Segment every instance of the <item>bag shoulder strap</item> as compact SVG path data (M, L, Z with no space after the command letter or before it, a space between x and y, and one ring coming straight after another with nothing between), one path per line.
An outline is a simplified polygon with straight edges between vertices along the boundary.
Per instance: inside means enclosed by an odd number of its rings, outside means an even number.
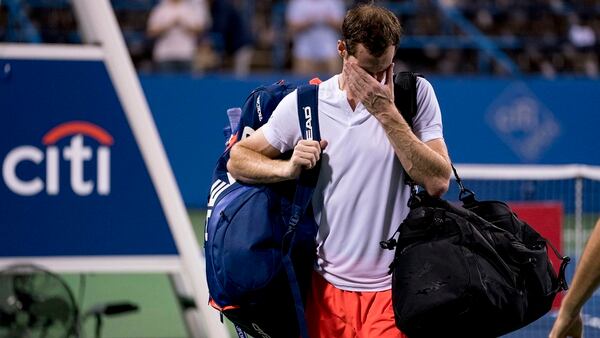
M414 72L407 71L405 72L401 72L395 75L394 80L394 91L395 105L411 128L413 127L413 120L416 115L418 110L417 103L417 90L416 85L417 81L417 77L423 77L422 75Z
M394 80L394 100L395 105L412 130L413 126L413 120L416 115L418 110L417 101L417 90L416 85L417 81L417 77L422 77L422 75L409 71L401 72L395 75ZM411 187L411 196L416 196L417 185L404 169L405 183Z
M300 85L298 89L297 109L302 139L319 141L321 140L320 133L318 115L318 85ZM320 161L311 169L302 171L297 182L296 192L294 199L292 217L297 216L289 222L295 221L297 223L306 210L311 200L317 182L320 169Z
M304 304L291 257L291 248L294 240L296 229L301 217L304 215L311 201L318 177L320 165L320 160L315 167L309 170L303 170L298 180L293 202L291 215L287 231L283 238L282 249L283 255L282 259L284 268L287 275L290 288L293 297L300 334L301 338L309 338L308 329L305 317ZM298 87L298 93L297 108L302 139L320 141L320 135L318 119L318 85L303 85Z
M310 85L302 85L298 87L298 113L300 125L300 128L302 132L303 139L319 141L321 140L320 136L318 116L318 85L308 84Z

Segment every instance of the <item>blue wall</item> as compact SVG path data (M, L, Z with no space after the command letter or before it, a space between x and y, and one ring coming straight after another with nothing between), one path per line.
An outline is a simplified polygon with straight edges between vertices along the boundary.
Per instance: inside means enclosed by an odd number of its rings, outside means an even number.
M556 80L530 79L519 81L491 78L451 78L429 77L437 93L443 114L446 142L455 163L525 163L548 164L577 163L600 165L599 143L596 138L600 122L600 81L574 78ZM275 77L255 77L242 80L224 76L213 76L197 78L184 76L139 75L187 206L200 207L204 206L213 165L223 149L224 139L222 131L227 122L225 111L229 107L241 105L250 91L261 84L271 83L283 77L292 82L300 81L289 76Z

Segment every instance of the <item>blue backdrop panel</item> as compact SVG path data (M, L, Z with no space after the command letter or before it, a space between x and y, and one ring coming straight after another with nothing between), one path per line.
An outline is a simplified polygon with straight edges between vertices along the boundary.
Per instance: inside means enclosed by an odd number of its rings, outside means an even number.
M508 163L557 164L578 163L600 165L600 151L597 145L595 126L600 122L600 96L594 94L600 90L600 82L590 79L559 79L555 80L531 79L516 81L497 79L479 79L431 78L442 108L446 140L453 159L456 163Z
M517 164L521 163L552 164L578 163L600 165L600 149L597 139L597 127L600 123L600 81L574 78L550 80L532 78L516 81L495 78L439 77L428 77L436 92L442 109L445 136L451 156L456 163L490 163ZM283 78L296 83L303 81L288 75L255 77L241 79L225 76L211 76L205 77L142 75L141 79L185 201L188 206L205 207L212 168L224 145L223 128L227 123L226 108L241 106L250 91L259 85L271 83Z
M0 78L0 159L3 165L3 175L0 184L0 256L111 255L177 254L176 249L164 214L137 145L103 63L99 61L0 60L0 69L10 70ZM24 194L21 188L15 186L15 180L24 184L39 181L42 187ZM20 155L28 152L36 155L38 159Z

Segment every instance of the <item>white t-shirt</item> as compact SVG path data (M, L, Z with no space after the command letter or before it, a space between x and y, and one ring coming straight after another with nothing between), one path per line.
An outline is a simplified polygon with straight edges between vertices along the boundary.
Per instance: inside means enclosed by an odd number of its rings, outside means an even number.
M322 155L321 170L312 203L319 226L316 270L329 282L338 288L351 291L381 291L391 288L391 277L388 273L389 265L393 259L394 251L380 249L379 242L391 237L408 212L407 203L410 194L409 189L404 183L402 167L379 121L367 111L360 102L352 112L345 92L340 90L337 75L320 84L318 107L321 138L329 143ZM292 149L301 138L297 109L297 90L282 100L262 129L267 141L282 152ZM413 131L422 142L443 138L441 114L438 102L432 87L427 80L418 77L417 86L418 111L413 121Z
M163 0L158 6L153 9L150 15L148 23L149 28L160 27L167 25L171 25L175 21L184 22L188 25L197 25L206 29L210 23L210 15L204 1L200 1L192 2L188 0L184 0L179 2L173 2L169 0ZM192 61L196 50L198 35L189 31L180 24L171 27L157 38L154 48L153 55L155 61Z
M320 22L294 36L293 53L295 57L303 59L323 61L333 58L338 57L337 47L337 41L340 37L340 32L324 23L328 17L342 21L345 14L345 8L344 3L340 0L291 0L287 8L286 14L288 23L300 23L309 21L316 22Z

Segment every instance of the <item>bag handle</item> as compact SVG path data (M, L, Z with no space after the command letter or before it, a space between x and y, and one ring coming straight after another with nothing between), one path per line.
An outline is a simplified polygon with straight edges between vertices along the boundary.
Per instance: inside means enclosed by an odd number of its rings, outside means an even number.
M570 256L563 256L555 246L548 240L545 241L552 250L556 257L561 261L558 274L557 276L558 280L558 284L554 292L558 292L562 290L568 290L568 284L566 280L565 270L567 266L570 262ZM455 179L460 190L459 195L459 200L465 204L470 204L476 202L475 193L471 190L467 188L463 185L462 180L459 176L457 170L451 162L451 166L454 173Z
M457 170L453 164L454 163L451 163L451 167L453 171L455 179L460 190L459 195L459 200L464 203L467 204L475 201L475 193L471 190L467 188L463 185L462 180L458 174Z
M302 85L297 88L298 102L297 108L301 133L303 139L308 140L321 141L318 116L318 85ZM316 186L321 164L320 159L314 167L308 170L302 170L300 176L297 180L297 185L292 208L292 216L290 220L290 225L295 227L307 209L312 199L312 195Z

